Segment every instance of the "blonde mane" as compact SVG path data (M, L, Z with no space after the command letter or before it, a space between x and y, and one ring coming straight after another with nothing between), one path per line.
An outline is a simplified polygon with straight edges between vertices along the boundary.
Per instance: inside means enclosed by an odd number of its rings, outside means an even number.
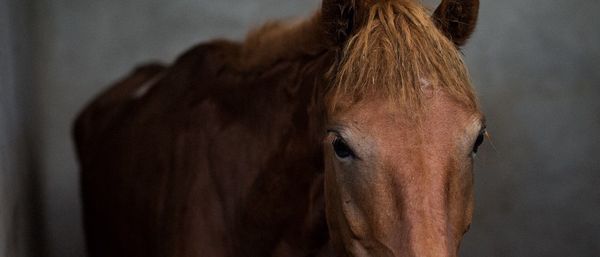
M369 96L376 95L389 97L393 102L418 108L421 102L424 79L433 87L442 89L468 106L476 107L477 103L465 65L456 46L436 28L426 9L412 1L384 1L374 4L370 9L364 25L349 39L343 51L339 62L332 70L333 83L329 89L329 104L333 109L341 99L349 99L353 102Z
M407 110L420 109L423 93L423 81L427 81L429 85L435 89L441 89L468 106L477 108L477 101L470 82L467 70L457 47L435 25L429 13L417 0L391 0L374 3L366 10L364 20L343 46L338 46L338 60L333 63L331 68L326 74L331 82L326 89L328 107L332 110L343 101L351 104L371 96L386 96L394 103L404 104ZM246 68L268 65L283 59L294 59L309 55L317 55L333 48L325 44L328 40L320 18L321 13L317 12L312 18L299 22L271 22L250 33L243 44L241 62Z

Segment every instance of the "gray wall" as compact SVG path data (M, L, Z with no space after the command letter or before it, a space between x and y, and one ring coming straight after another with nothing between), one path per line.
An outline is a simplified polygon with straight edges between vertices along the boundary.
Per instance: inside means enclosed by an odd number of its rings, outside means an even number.
M28 128L30 110L29 106L29 80L20 72L28 66L28 45L25 41L25 32L28 26L27 22L28 12L25 7L25 1L0 0L0 256L13 257L23 257L36 255L36 241L34 235L39 231L33 231L36 224L37 203L35 199L37 182L33 173L28 145L31 139L31 134Z
M463 256L600 256L600 135L600 45L600 0L508 0L500 1L482 0L478 30L464 52L488 119L488 126L494 142L487 142L478 157L476 168L476 201L475 220L462 248ZM37 0L31 6L32 72L11 71L11 60L22 60L28 54L16 51L20 58L10 57L10 39L5 41L6 10L0 5L1 53L0 130L1 206L11 206L11 213L20 209L14 205L25 196L7 185L19 185L27 166L21 157L28 155L25 150L13 152L5 149L20 149L24 143L18 135L25 114L18 107L26 105L22 92L20 97L14 81L31 79L36 121L31 123L36 141L29 143L41 182L43 218L39 227L44 228L45 256L56 257L82 256L84 252L81 224L78 179L68 128L76 113L94 94L141 62L159 59L167 62L195 43L215 37L241 38L247 29L275 17L302 16L317 8L320 0L170 0L100 0ZM10 229L10 214L3 207L0 211L0 254L14 246L2 244ZM27 69L22 63L15 68ZM23 256L9 253L4 256Z
M600 256L600 134L600 30L600 0L521 0L487 1L483 0L479 30L464 53L486 112L495 150L489 143L477 162L476 182L477 204L473 229L466 238L464 252L471 256Z

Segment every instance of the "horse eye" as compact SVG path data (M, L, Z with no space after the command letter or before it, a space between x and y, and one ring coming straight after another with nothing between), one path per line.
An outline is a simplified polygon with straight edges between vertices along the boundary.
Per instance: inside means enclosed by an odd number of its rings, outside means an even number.
M486 133L485 130L482 130L479 134L475 142L474 146L472 150L473 153L477 153L478 150L482 143L483 143L485 134Z
M353 152L343 139L339 138L336 138L332 143L335 153L339 158L344 159L351 157L355 157Z

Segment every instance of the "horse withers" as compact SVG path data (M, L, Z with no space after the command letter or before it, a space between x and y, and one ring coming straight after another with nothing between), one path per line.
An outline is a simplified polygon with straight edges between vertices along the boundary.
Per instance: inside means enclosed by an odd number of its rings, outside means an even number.
M242 43L220 40L198 45L181 56L172 65L151 64L140 67L95 99L76 119L74 134L81 171L81 181L86 239L90 256L397 256L456 256L463 235L470 225L473 206L472 185L472 166L474 155L483 138L485 126L459 50L474 30L478 9L478 0L444 0L432 15L414 0L324 0L321 10L302 23L272 22L254 31Z

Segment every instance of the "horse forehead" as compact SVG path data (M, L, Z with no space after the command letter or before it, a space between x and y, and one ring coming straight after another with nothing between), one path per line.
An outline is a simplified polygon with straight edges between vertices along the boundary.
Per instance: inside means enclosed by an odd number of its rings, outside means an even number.
M473 108L461 103L441 90L436 90L432 94L424 97L422 103L422 109L413 111L421 113L415 118L410 116L412 111L407 111L403 105L394 104L384 98L376 98L365 100L359 103L345 111L337 114L334 120L359 128L364 131L376 132L377 134L399 132L414 132L419 131L432 132L438 130L448 133L458 130L469 129L478 125L482 115L478 109Z

